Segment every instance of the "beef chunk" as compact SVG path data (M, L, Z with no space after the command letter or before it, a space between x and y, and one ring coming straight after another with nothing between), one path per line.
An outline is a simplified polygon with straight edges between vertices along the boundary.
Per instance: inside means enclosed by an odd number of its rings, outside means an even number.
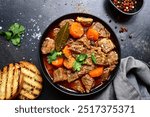
M67 80L67 76L63 68L59 68L56 70L54 70L53 75L53 82L58 82L62 81Z
M69 48L70 50L75 52L76 53L86 53L87 49L81 44L78 42L73 42Z
M55 41L52 39L48 37L47 37L43 43L42 45L41 52L42 50L42 54L47 54L54 50L55 48Z
M89 65L84 65L80 68L82 69L78 72L79 77L80 77L86 74L90 71L96 67L94 65L88 66Z
M74 81L78 79L79 77L77 73L78 72L72 73L69 69L67 72L67 78L69 83Z
M101 54L96 54L95 56L96 60L96 64L101 65L106 65L106 61L105 63L106 59L106 57L105 53L101 52Z
M67 78L69 83L74 81L86 74L93 69L94 69L94 68L93 64L92 66L85 65L84 64L79 72L74 72L74 73L69 70L67 70Z
M88 57L85 61L86 66L87 65L91 65L89 66L93 65L93 61L92 61L91 57Z
M101 47L103 52L107 53L111 51L111 50L115 48L115 46L111 40L106 38L104 38L98 41L98 45Z
M55 40L57 37L57 35L60 30L60 28L54 28L53 31L53 36Z
M76 41L79 42L80 42L84 45L85 45L89 50L91 46L90 45L90 40L88 40L86 36L84 36L82 37Z
M107 80L108 80L110 73L110 69L109 68L105 68L102 75L101 76L103 82Z
M88 75L86 75L81 78L82 82L85 87L87 93L89 93L91 89L95 84L95 80L92 78L87 74Z
M93 20L92 18L79 17L77 17L76 21L79 22L84 26L90 26L92 24Z
M62 27L68 22L70 26L74 21L74 19L66 19L64 20L59 23L59 27L61 28Z
M99 33L99 37L104 37L102 38L106 37L104 38L110 38L110 34L106 28L102 29Z
M108 65L114 65L118 63L118 54L114 51L112 51L108 53L107 56L106 61Z
M96 59L96 64L101 65L105 65L106 63L105 62L106 58L106 54L105 53L101 51L101 47L92 47L92 48L91 52L92 51L91 55L93 52Z
M108 31L101 23L97 22L93 24L92 27L94 29L97 31L98 31L99 35L99 37L104 37L109 38L110 37L110 33Z
M86 51L88 52L86 53L87 57L84 63L86 65L88 65L93 66L94 64L91 58L91 54L94 53L95 53L95 51L91 49ZM91 47L92 47L92 46L91 45Z
M112 72L116 66L117 65L112 65L104 69L104 71L102 75L101 74L102 81L105 81L109 79L109 75L111 74L111 70Z
M71 88L76 91L83 93L85 92L85 91L80 80L77 80L71 83Z

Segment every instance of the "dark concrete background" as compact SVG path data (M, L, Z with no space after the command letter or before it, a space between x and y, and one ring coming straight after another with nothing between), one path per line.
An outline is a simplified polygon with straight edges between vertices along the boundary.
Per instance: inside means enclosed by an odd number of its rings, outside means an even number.
M141 12L136 15L129 17L123 16L114 10L110 4L108 0L54 0L0 0L0 29L6 30L12 23L17 22L21 23L26 27L26 31L22 40L21 47L15 47L10 43L6 41L3 37L0 37L0 68L1 68L10 63L17 62L21 60L25 60L30 61L37 65L38 68L41 69L39 63L38 56L39 50L39 46L38 48L40 38L44 31L48 26L51 22L63 15L76 12L87 13L94 15L102 19L109 24L110 27L114 30L117 35L121 45L121 54L122 58L129 56L132 56L136 58L145 62L150 65L150 19L150 7L149 9L150 1L146 0L144 6ZM38 99L98 99L100 93L92 96L86 97L74 97L62 94L51 86L44 77L44 82L43 86L44 86L42 93ZM125 26L128 31L123 33L119 33L119 31L121 26ZM132 36L132 38L128 37Z

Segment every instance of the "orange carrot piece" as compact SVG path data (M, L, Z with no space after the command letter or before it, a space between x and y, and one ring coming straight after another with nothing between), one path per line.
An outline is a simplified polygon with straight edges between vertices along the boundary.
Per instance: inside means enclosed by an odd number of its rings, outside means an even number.
M72 69L73 65L75 61L75 60L71 55L69 58L64 60L63 65L68 69Z
M71 51L69 49L68 45L66 45L63 50L63 54L64 54L66 58L67 56L67 58L71 56Z
M99 34L95 29L89 28L87 32L87 38L91 40L97 41L99 37Z
M76 22L72 23L72 25L70 27L69 31L72 37L76 38L80 38L84 33L84 30L81 24L77 22Z
M54 61L52 61L52 65L56 66L57 67L61 67L63 64L64 59L61 57L58 58Z
M98 77L102 75L103 73L104 68L103 67L100 67L96 68L90 71L89 74L90 76L94 78L94 77Z

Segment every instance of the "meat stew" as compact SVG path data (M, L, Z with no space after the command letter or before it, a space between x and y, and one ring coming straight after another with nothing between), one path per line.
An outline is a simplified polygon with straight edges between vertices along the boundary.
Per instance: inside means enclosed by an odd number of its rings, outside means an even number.
M43 40L41 46L41 53L43 64L49 77L53 84L70 91L75 93L82 94L88 94L92 92L96 89L100 87L104 87L111 80L110 76L114 74L119 64L120 56L118 44L118 41L115 40L114 37L108 29L108 27L106 26L94 17L86 16L74 15L73 17L64 19L58 20L55 24L48 28L46 33L43 37ZM58 36L61 40L60 36L64 36L67 32L68 34L66 43L60 45L60 51L56 51L56 42L58 42Z

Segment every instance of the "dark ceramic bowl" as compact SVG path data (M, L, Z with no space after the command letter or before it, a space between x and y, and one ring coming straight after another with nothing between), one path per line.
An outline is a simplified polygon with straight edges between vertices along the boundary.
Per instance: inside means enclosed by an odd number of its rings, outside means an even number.
M130 16L134 15L138 13L142 10L144 4L144 0L137 0L137 5L131 12L127 12L129 13L123 11L116 7L116 6L113 2L113 0L109 0L111 4L112 4L114 8L122 14Z
M120 55L120 45L118 41L117 37L114 32L110 27L109 25L99 18L89 14L79 13L71 13L73 14L68 14L61 17L57 19L49 25L47 29L45 31L41 38L39 47L41 48L43 42L48 34L49 30L56 26L61 21L65 19L76 18L77 16L88 17L93 18L94 20L99 22L103 24L111 34L112 38L113 38L113 42L116 46L116 50L118 54L119 58L118 64L117 65L113 72L111 74L109 80L104 83L103 85L95 87L95 88L90 91L90 93L79 93L69 89L64 88L58 84L53 83L53 82L50 75L48 73L44 65L42 55L41 50L39 50L40 64L44 75L48 82L57 89L62 92L66 94L67 94L75 96L86 96L91 95L97 93L101 91L108 86L111 81L112 83L112 81L114 78L118 70L120 63L121 56Z

